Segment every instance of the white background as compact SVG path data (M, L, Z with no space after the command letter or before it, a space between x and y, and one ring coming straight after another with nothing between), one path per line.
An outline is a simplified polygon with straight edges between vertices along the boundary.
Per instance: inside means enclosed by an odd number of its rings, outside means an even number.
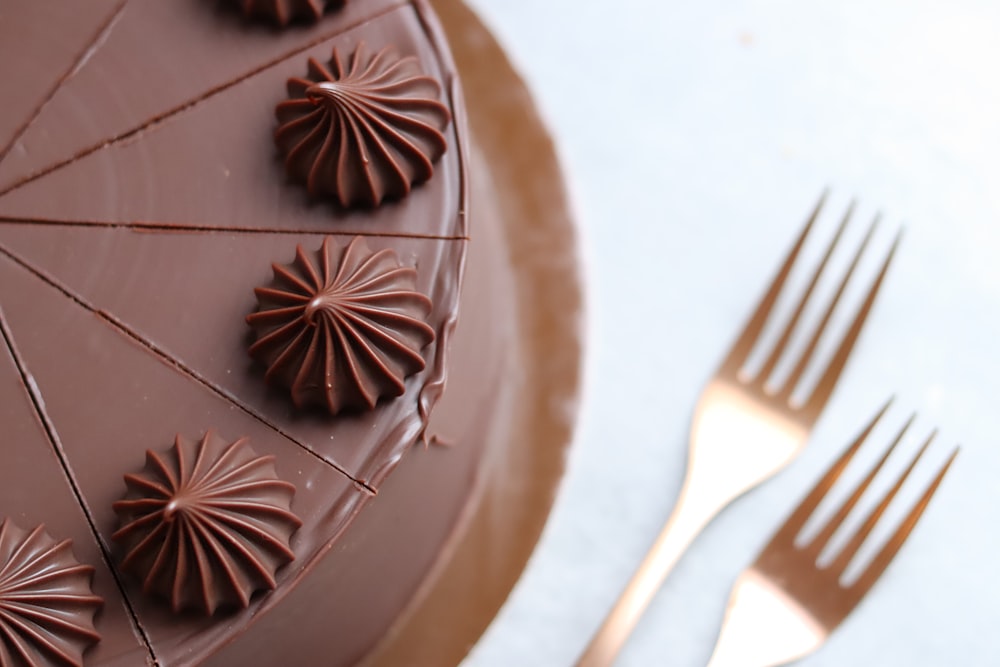
M804 491L888 396L897 396L889 420L894 428L913 410L919 415L905 455L936 425L941 431L929 456L935 464L958 442L963 446L957 464L899 557L859 609L806 665L998 665L1000 514L1000 352L1000 2L894 0L675 2L568 0L469 0L493 29L530 85L559 146L579 215L588 304L586 383L579 428L565 481L541 544L516 591L467 664L472 666L569 665L586 643L659 530L679 491L686 455L688 425L700 389L717 365L823 188L831 188L820 245L853 196L860 202L852 240L878 208L884 215L872 257L883 251L893 231L904 225L903 243L852 359L805 452L790 468L732 505L698 539L660 592L621 658L620 665L704 666L710 654L731 584ZM870 461L888 434L865 450Z

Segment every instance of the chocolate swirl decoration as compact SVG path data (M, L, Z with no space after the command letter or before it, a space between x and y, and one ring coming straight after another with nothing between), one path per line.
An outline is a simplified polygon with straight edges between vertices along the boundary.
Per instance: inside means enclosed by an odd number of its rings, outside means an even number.
M210 615L222 607L247 607L254 592L276 587L275 571L295 558L288 541L302 523L289 509L296 487L277 478L273 456L258 456L243 437L231 443L209 430L199 442L177 435L172 449L164 454L147 450L145 468L141 473L125 475L126 497L112 504L121 524L111 538L125 546L121 567L141 577L144 592L166 598L174 612L192 608Z
M312 197L333 196L344 208L357 204L374 207L386 199L398 199L407 195L413 185L430 179L433 174L433 164L446 150L446 141L442 132L451 120L448 108L438 100L442 89L436 80L423 74L415 57L400 57L387 48L369 57L362 42L345 63L335 48L328 66L309 58L307 78L289 78L287 85L289 100L279 103L275 112L280 125L275 132L276 143L286 158L286 170L292 179L304 183Z
M328 236L317 252L308 252L299 245L294 263L286 266L273 264L273 284L255 289L259 307L246 321L256 330L257 340L250 348L250 354L267 366L265 380L289 388L295 406L320 405L334 415L344 409L372 409L382 396L399 396L405 392L404 379L426 367L420 351L434 339L434 329L424 322L432 307L429 299L415 290L416 270L401 265L394 250L371 251L362 237L355 237L346 248L340 250Z
M321 18L327 6L338 7L343 5L346 0L239 0L244 15L249 18L261 18L269 20L283 27L296 20L315 22Z
M104 602L91 592L91 581L94 569L77 561L72 554L70 540L56 541L40 525L29 532L20 528L7 518L0 522L0 665L36 667L81 666L85 650L100 639L93 622L94 615Z

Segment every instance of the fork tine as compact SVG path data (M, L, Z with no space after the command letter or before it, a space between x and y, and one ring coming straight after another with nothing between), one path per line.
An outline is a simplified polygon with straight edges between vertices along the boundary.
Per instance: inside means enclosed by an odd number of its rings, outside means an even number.
M830 396L843 369L870 311L902 238L902 229L897 234L876 277L872 283L860 308L836 351L816 384L811 395L799 409L806 415L816 419Z
M905 434L915 420L916 415L914 413L904 424L890 445L882 456L841 505L835 513L826 523L806 549L815 556L819 554L856 505L903 438ZM886 507L894 491L883 501ZM901 487L902 479L897 482Z
M829 192L824 190L802 231L790 251L778 273L773 280L768 290L759 303L755 312L744 328L722 364L721 370L735 375L746 361L766 323L809 233L818 217Z
M765 381L773 371L785 350L805 307L821 277L853 214L856 204L853 200L849 205L834 236L830 242L822 259L817 267L794 312L787 324L780 338L773 348L767 360L757 376Z
M849 588L854 597L858 599L866 594L888 566L919 520L958 453L960 447L956 447L942 466L921 497L915 504L888 541L858 578Z
M782 389L777 392L777 396L784 400L789 398L800 381L805 369L813 355L834 311L842 296L851 277L854 273L879 223L880 216L876 215L867 231L839 285L805 349L800 356L792 372L786 380Z
M933 431L929 436L892 487L884 496L877 506L871 511L862 524L830 565L830 570L840 576L847 567L882 516L892 500L897 494L935 437L937 431ZM900 440L898 438L889 449L890 452ZM912 422L912 417L906 426Z
M858 436L852 444L828 470L796 508L777 532L772 540L771 545L779 544L790 545L794 543L796 537L806 522L835 483L875 426L891 405L894 399L890 398ZM764 552L771 550L769 545Z

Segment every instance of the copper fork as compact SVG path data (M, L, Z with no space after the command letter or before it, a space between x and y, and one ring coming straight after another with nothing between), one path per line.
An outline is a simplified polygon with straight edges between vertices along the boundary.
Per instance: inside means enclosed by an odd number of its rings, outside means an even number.
M815 331L781 387L774 389L767 383L787 351L804 311L853 213L853 203L848 209L802 295L760 370L750 376L742 370L760 338L826 199L825 193L820 199L778 273L717 372L704 389L695 411L691 430L687 471L680 496L669 519L645 558L577 663L577 667L604 667L612 663L661 584L698 533L725 505L785 467L801 451L813 426L831 394L868 315L900 240L897 234L852 321L808 397L800 401L792 398L818 347L823 334L878 224L878 216L873 220L822 315Z
M774 667L801 658L818 648L870 590L892 560L920 518L958 453L957 446L944 462L888 540L849 584L844 581L845 572L936 435L932 432L895 482L828 564L819 565L821 555L912 424L913 416L906 422L884 454L814 537L801 547L796 542L805 525L885 412L888 404L823 476L759 555L755 563L740 575L733 589L722 631L708 667Z

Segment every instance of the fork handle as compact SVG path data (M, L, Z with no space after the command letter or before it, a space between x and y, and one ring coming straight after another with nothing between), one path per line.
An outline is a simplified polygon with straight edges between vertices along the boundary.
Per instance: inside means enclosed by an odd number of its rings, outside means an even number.
M694 539L716 514L729 502L729 498L692 497L690 484L686 484L675 508L644 560L578 661L575 667L606 667L612 664L654 596L672 569Z

